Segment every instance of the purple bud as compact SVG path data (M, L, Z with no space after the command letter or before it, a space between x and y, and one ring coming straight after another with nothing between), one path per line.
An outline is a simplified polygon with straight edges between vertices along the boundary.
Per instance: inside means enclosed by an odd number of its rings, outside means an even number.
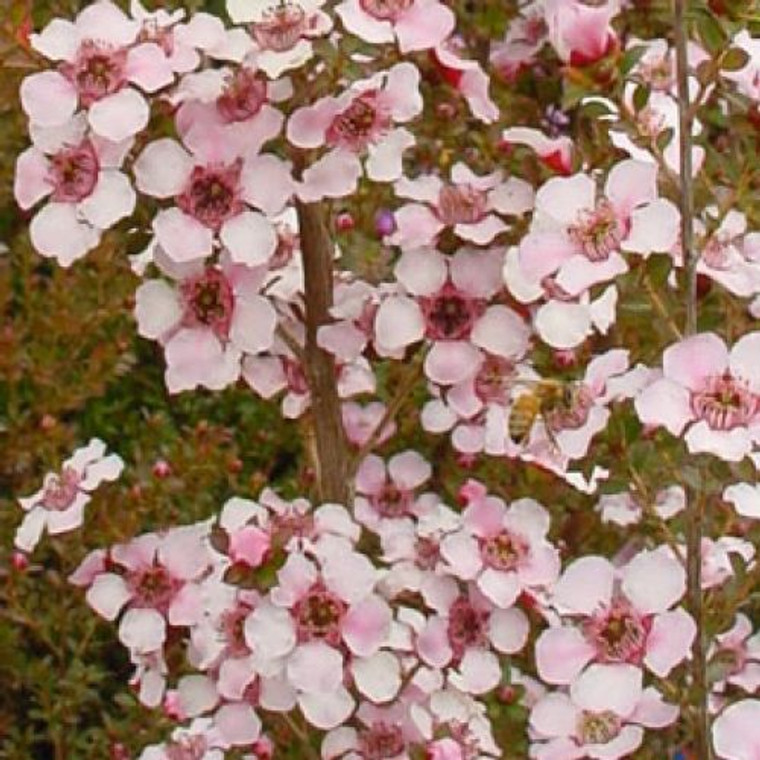
M375 215L375 227L376 231L379 236L386 236L392 234L396 229L396 224L393 212L384 208L377 211Z

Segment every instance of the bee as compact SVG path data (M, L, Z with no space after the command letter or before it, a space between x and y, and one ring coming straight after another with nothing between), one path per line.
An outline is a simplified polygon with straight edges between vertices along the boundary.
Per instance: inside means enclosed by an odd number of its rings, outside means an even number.
M571 414L578 400L579 386L575 383L544 379L526 384L528 390L517 397L511 406L507 424L509 436L513 443L522 444L527 441L538 419L542 418L548 437L553 438L555 428L562 427L562 419Z

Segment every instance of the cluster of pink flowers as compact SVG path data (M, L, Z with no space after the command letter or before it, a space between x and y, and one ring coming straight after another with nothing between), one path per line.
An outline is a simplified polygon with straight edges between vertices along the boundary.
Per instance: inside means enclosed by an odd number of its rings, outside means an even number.
M760 332L745 333L729 346L714 332L680 338L646 366L617 340L617 300L646 280L651 262L673 265L666 287L675 287L686 264L672 182L680 163L674 52L666 41L621 37L613 23L624 3L542 0L526 3L490 56L491 67L510 83L552 61L569 79L601 85L619 73L620 103L591 96L622 159L588 163L566 131L573 116L552 105L539 123L499 124L500 144L415 168L437 142L415 128L429 111L430 82L442 81L436 113L446 119L467 107L474 123L496 130L502 115L485 70L468 54L449 6L436 0L291 0L226 0L231 29L209 14L149 13L136 1L129 16L108 0L97 0L71 22L55 19L30 41L50 66L25 78L20 92L32 144L18 157L15 190L35 250L67 267L98 246L105 232L132 216L140 196L148 212L132 223L150 242L133 260L137 331L163 348L168 392L227 388L240 380L265 400L280 395L284 417L300 417L312 403L309 355L317 345L331 356L346 438L360 454L346 504L285 501L267 488L256 501L232 497L214 520L156 531L89 554L71 577L96 613L113 622L135 668L132 681L142 702L186 722L165 743L144 749L142 760L221 760L231 748L262 759L274 751L265 731L267 715L297 711L321 737L322 758L469 760L501 756L485 705L520 683L532 759L627 758L643 744L646 732L671 726L680 714L662 684L688 660L698 630L683 605L687 584L677 518L687 507L687 491L669 478L645 493L626 458L625 483L596 498L601 520L624 528L654 521L669 544L628 542L615 557L564 557L547 502L495 495L474 478L460 486L458 509L447 505L432 464L414 450L371 453L395 434L394 406L374 398L390 362L420 365L426 395L418 419L427 433L446 434L462 465L493 457L500 466L538 466L588 495L610 475L618 449L597 458L592 446L620 409L651 438L659 427L684 440L688 454L710 454L737 469L722 495L740 523L760 518L760 493L740 466L760 463ZM377 187L383 192L373 235L389 258L387 281L340 271L341 247L331 242L326 324L309 324L300 218ZM738 613L735 625L713 638L709 657L724 669L712 685L715 749L724 760L759 757L758 700L730 702L731 688L756 692L760 657L750 618ZM96 438L27 500L15 545L29 553L45 529L53 535L79 527L92 490L120 474L123 463ZM722 187L716 205L699 211L697 272L740 298L760 295L760 250L746 214L724 207ZM702 543L702 587L716 592L755 561L753 544L734 530ZM705 103L713 90L702 81L716 60L693 44L688 83ZM721 75L740 96L758 100L757 60ZM178 679L169 666L181 644L187 673ZM733 42L751 55L758 46L741 32ZM502 151L503 165L488 171L489 150ZM336 230L350 232L355 220L346 212ZM696 147L693 170L700 171L707 151Z

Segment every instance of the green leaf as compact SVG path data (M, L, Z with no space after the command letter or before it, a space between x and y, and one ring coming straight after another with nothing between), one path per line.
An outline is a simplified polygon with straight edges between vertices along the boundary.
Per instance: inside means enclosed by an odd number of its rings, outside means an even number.
M745 67L749 60L749 55L743 48L733 47L726 51L720 58L720 68L725 71L737 71Z

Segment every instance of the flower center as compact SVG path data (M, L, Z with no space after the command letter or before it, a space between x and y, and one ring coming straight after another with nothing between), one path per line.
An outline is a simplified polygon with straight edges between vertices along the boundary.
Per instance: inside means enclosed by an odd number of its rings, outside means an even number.
M607 260L612 252L618 250L623 237L623 231L612 206L606 199L601 199L593 211L587 210L579 213L577 222L569 228L569 234L572 240L581 248L588 259L593 262L598 262Z
M166 746L164 753L167 760L202 760L206 754L208 747L205 737L197 735L190 737L185 737Z
M427 326L426 333L428 338L435 340L459 340L468 338L475 320L485 311L486 303L483 299L478 299L467 296L450 283L447 283L435 296L420 298L420 305L426 320Z
M371 727L360 732L359 739L359 755L364 760L383 760L387 758L395 758L403 754L405 746L401 727L379 722L373 723Z
M504 571L512 571L521 565L529 553L529 544L527 540L518 534L504 530L501 532L488 538L481 540L480 549L482 558L485 564L497 570Z
M89 107L95 102L122 89L127 83L125 72L128 51L122 48L117 48L92 40L87 40L81 43L74 62L61 64L60 71L77 89L81 106Z
M488 612L484 610L477 610L466 597L459 597L452 605L449 611L449 617L447 631L449 642L456 659L461 659L467 649L471 647L483 646L487 644L487 630Z
M444 186L439 193L437 208L437 215L442 222L447 225L464 224L473 224L479 222L487 215L487 198L484 192L467 184L462 185Z
M749 390L746 383L732 377L728 372L723 375L708 378L703 389L692 394L691 403L692 410L696 416L706 421L713 430L727 431L741 426L745 426L755 418L760 410L760 398Z
M578 733L583 744L606 744L618 735L622 726L621 719L611 711L593 712L583 710L578 719Z
M644 655L647 637L651 622L638 614L626 602L616 601L608 608L600 611L587 621L584 627L584 632L587 638L596 648L598 657L604 662L617 662L640 663Z
M350 105L335 117L326 132L326 140L329 146L342 146L354 152L359 152L375 141L391 127L391 117L378 101L378 93L374 90L369 90L354 98Z
M484 403L495 403L507 406L509 401L515 373L514 365L505 358L489 355L483 363L475 379L474 388L476 394Z
M399 489L394 483L386 483L380 493L371 495L370 499L372 506L381 516L389 518L397 518L402 517L408 514L413 501L413 494L409 491Z
M408 10L414 5L414 0L360 0L360 6L366 13L379 20L395 22Z
M700 258L706 265L714 269L721 270L725 270L730 267L729 254L729 247L732 241L726 236L722 236L717 233L709 238L704 247Z
M252 36L261 48L275 52L284 52L292 49L308 30L309 24L305 11L297 2L283 2L276 6L273 6L266 10L261 21L255 22L251 25Z
M139 570L129 579L129 584L133 590L135 606L152 608L165 614L178 590L182 582L172 577L164 566L155 565Z
M227 123L246 121L256 115L266 101L267 95L267 83L253 71L245 68L239 70L227 80L224 91L218 98L216 102L217 109L223 120Z
M427 537L423 537L418 539L415 545L415 565L421 569L428 570L433 570L437 564L440 558L440 547L438 542L431 538Z
M323 639L333 645L338 645L340 641L340 625L348 607L342 600L319 584L315 584L294 606L292 612L297 622L300 640Z
M244 206L239 196L239 183L242 166L241 160L229 165L198 166L193 169L187 185L182 194L177 197L177 205L186 213L192 216L206 226L218 232L224 222L240 213Z
M226 611L222 614L219 626L220 632L226 645L226 653L231 657L241 657L247 655L250 650L245 640L244 629L244 624L247 617L251 612L253 607L239 601L235 608Z
M42 497L42 504L47 510L63 511L69 508L74 501L79 490L79 484L81 480L80 474L72 468L64 468L60 475L52 474L47 478Z
M65 147L51 157L48 170L47 181L53 186L52 200L67 203L77 203L91 195L97 183L100 168L97 154L91 142L86 139L77 146Z
M214 269L207 269L204 273L181 283L180 292L185 305L184 321L191 326L203 325L211 328L218 337L224 338L228 336L231 323L234 301L234 297L231 285L221 271Z

